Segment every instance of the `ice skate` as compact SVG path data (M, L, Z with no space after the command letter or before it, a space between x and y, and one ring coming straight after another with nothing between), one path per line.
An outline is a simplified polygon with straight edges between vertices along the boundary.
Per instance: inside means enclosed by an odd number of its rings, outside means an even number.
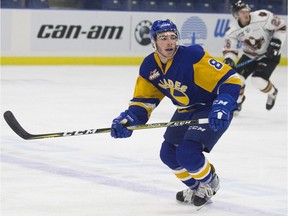
M213 176L212 181L208 183L200 183L198 188L195 193L194 202L193 202L197 209L198 210L199 210L205 205L209 203L212 196L216 194L220 187L219 180L219 178L215 172L215 170L213 166L211 165Z
M196 190L193 190L189 188L188 189L181 191L177 192L176 196L176 200L182 203L184 203L193 204L194 203L193 199L194 201L194 198Z
M273 94L272 95L268 94L268 96L266 104L266 108L267 110L271 110L274 106L278 92L278 88L277 90L275 86L274 85L275 90Z

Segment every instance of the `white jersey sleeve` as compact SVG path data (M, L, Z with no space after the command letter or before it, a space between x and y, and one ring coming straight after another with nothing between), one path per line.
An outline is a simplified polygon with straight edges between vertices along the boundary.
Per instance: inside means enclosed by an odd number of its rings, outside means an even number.
M236 21L235 23L231 23L233 24L229 26L226 32L225 37L223 52L224 59L226 58L230 58L235 62L237 58L238 54L238 48L237 48L239 41L237 35L237 31L240 27Z
M242 48L244 53L250 57L256 57L265 54L269 45L270 41L272 37L280 39L283 45L286 38L286 25L284 21L279 17L266 10L259 10L250 13L250 23L245 26L241 26L237 21L233 22L227 30L225 36L223 52L224 59L229 57L235 61L237 57L238 53L238 48L237 50L238 43L242 44Z
M286 25L283 19L278 16L273 14L268 11L264 11L269 15L269 17L268 21L264 27L267 31L272 31L273 33L272 37L275 38L279 39L282 43L283 45L286 39Z

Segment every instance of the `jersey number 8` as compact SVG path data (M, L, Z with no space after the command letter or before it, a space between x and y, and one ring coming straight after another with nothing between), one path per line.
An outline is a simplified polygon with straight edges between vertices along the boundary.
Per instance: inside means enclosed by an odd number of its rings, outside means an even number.
M223 66L223 64L222 63L217 61L214 59L209 59L209 64L214 67L218 70L221 70Z

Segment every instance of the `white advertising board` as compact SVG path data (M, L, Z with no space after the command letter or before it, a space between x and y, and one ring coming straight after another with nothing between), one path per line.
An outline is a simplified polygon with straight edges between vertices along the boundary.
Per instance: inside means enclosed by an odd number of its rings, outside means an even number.
M66 57L72 56L85 57L101 56L122 57L143 57L153 51L149 37L149 29L154 21L158 19L171 19L177 26L181 36L180 44L187 45L196 44L200 44L212 55L216 57L221 57L225 31L233 17L229 14L173 13L137 12L88 11L80 10L27 10L1 9L1 37L2 47L1 45L2 56L44 56L57 57L61 56ZM287 50L283 50L282 57L287 57Z
M46 14L37 11L32 13L31 19L32 27L31 32L33 37L32 38L31 50L38 52L50 52L57 53L65 51L72 55L83 54L93 55L94 54L106 55L110 54L117 55L121 53L129 53L130 21L130 16L125 13L113 13L113 14L101 12L85 11L86 12L78 11L63 11L60 13L57 11L45 11Z
M132 52L134 53L143 52L144 48L147 52L151 52L151 44L147 44L141 45L138 41L140 31L142 26L142 31L146 30L145 37L149 36L149 32L147 27L151 25L155 20L160 19L165 19L169 18L176 24L181 36L180 41L180 45L185 45L200 44L211 54L218 57L222 55L222 48L224 41L224 35L227 28L232 17L226 14L203 14L181 13L183 14L175 13L162 13L158 14L154 13L148 14L146 13L135 16L132 16L132 26L131 33L135 34L134 36L136 39L132 40Z

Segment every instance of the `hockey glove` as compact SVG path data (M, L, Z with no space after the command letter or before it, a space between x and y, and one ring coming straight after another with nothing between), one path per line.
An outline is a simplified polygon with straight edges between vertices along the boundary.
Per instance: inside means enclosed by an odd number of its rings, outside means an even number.
M281 46L281 42L280 40L276 38L272 38L270 41L269 45L267 49L266 55L268 58L272 58L278 56L280 53Z
M140 124L140 122L136 116L131 111L127 110L126 111L121 113L118 117L113 120L111 128L111 136L115 138L126 138L131 136L132 134L132 130L127 129L127 126L131 126L135 125Z
M228 65L229 65L232 69L235 65L234 61L230 58L226 58L225 60L224 58L224 63Z
M220 129L224 129L228 128L229 125L232 118L231 119L232 111L236 109L237 109L237 104L234 98L228 94L221 94L214 100L211 111L208 117L209 121L209 124L212 129L212 130L216 131Z

